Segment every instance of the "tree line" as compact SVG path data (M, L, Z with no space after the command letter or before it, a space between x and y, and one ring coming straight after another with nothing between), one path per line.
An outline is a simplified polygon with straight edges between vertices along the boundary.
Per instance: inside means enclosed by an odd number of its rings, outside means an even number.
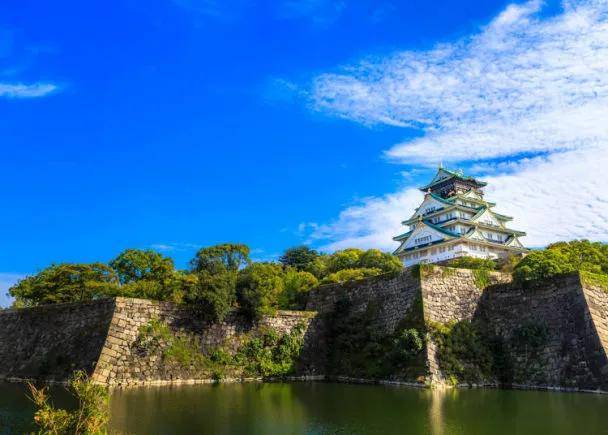
M203 248L197 252L186 270L177 270L171 258L153 250L127 249L107 263L92 263L80 264L68 263L54 264L31 276L25 278L9 289L9 295L14 298L14 307L30 307L45 304L72 302L119 296L150 299L191 305L210 321L221 321L231 309L237 308L252 318L274 313L278 309L304 309L308 292L321 284L341 282L398 271L403 267L397 257L377 250L347 249L330 254L324 254L305 246L298 246L286 250L277 262L255 262L251 260L249 246L236 243L227 243Z

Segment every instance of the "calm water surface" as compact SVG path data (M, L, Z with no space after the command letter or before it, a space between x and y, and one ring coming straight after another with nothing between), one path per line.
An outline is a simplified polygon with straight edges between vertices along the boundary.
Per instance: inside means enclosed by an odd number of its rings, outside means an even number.
M111 400L112 415L111 433L124 434L404 434L450 435L455 434L608 434L608 396L587 394L486 390L465 390L446 392L380 386L321 383L290 383L284 384L239 384L143 388L114 391ZM20 385L0 384L0 434L23 433L34 428L28 426L33 410ZM56 403L69 406L69 400L60 389L54 391Z

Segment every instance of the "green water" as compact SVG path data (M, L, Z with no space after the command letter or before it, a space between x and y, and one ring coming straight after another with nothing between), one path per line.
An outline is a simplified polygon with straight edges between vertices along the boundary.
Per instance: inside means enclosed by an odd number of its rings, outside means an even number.
M445 434L608 434L608 396L585 394L495 390L464 390L445 392L381 386L322 383L289 383L285 384L240 384L143 388L114 391L111 400L112 417L110 433L149 434ZM2 434L21 433L32 428L27 425L33 411L20 385L0 384L0 421ZM70 403L60 391L54 391L56 399L61 404Z

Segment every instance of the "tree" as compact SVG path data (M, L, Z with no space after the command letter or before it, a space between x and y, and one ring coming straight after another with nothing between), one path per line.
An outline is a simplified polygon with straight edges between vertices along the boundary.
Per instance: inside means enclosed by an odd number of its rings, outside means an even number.
M251 263L249 255L250 251L249 247L243 244L237 244L227 243L204 248L200 249L196 254L194 259L191 262L191 267L194 272L200 272L205 271L213 274L227 272L237 272Z
M399 272L403 269L403 265L397 257L391 254L383 252L377 249L369 249L361 255L358 266L361 268L365 268L370 269L374 268L382 270L385 273Z
M110 261L109 266L113 268L117 274L121 284L126 284L138 281L154 281L163 284L172 278L174 271L174 265L172 259L152 250L147 250L127 249L121 253L114 259Z
M283 270L281 265L272 263L254 263L241 271L238 277L237 284L237 299L243 311L251 318L257 320L261 319L265 315L273 315L276 311L279 305L279 297L284 290Z
M534 251L530 253L518 263L513 272L514 279L518 281L527 281L548 278L555 275L571 272L577 269L573 266L569 261L567 256L557 250L549 249L541 251Z
M212 274L206 271L202 271L197 276L198 283L190 288L184 295L184 302L193 305L205 320L216 322L222 322L236 301L236 273L227 272Z
M9 294L16 299L16 303L25 306L89 300L109 295L117 291L118 279L113 269L103 263L81 264L64 264L53 265L32 276L25 278L9 289Z
M329 256L327 263L327 272L332 273L337 272L341 270L348 269L355 269L360 267L360 260L364 253L361 249L350 248L340 251L338 251L333 254Z
M314 287L318 286L319 282L317 278L311 273L305 271L301 271L290 267L285 270L283 278L284 289L280 299L280 307L286 309L304 309L309 291Z
M322 284L337 283L343 283L348 281L357 280L372 276L376 276L382 274L382 270L375 268L368 269L366 268L357 268L355 269L344 269L334 273L330 274L321 281Z
M321 255L315 250L303 245L301 246L293 247L286 250L283 255L279 258L279 262L285 267L292 267L300 271L305 270Z

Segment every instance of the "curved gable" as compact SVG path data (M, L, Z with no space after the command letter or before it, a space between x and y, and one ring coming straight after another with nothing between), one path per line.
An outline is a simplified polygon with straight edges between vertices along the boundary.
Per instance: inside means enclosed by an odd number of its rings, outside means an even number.
M472 221L482 223L487 225L499 227L503 227L502 222L498 219L496 217L490 210L486 208L471 219Z

